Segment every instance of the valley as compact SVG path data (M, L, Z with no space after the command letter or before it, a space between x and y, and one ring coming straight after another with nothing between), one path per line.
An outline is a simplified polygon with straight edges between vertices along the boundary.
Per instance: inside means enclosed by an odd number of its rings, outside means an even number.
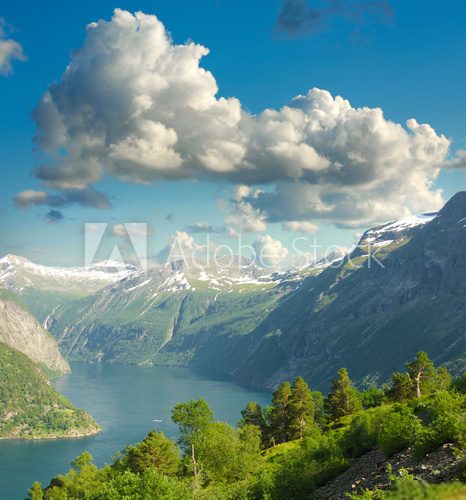
M461 372L466 348L465 312L466 234L462 221L466 215L466 192L459 192L439 212L413 216L367 230L353 250L345 256L335 256L295 271L271 273L248 261L220 262L220 266L188 261L174 261L142 272L133 267L111 262L97 264L86 274L83 269L45 268L18 257L7 256L0 260L0 284L19 297L45 324L57 341L63 355L71 360L125 364L189 366L211 376L269 390L285 379L301 374L317 388L327 388L332 373L341 366L347 366L359 383L366 377L383 382L422 346L438 364L447 364L455 373Z

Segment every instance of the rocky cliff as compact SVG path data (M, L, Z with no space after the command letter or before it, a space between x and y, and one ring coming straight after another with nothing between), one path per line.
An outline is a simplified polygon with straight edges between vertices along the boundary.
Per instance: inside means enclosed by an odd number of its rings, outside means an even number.
M22 305L14 295L0 288L0 341L11 347L15 348L25 354L31 359L55 375L66 373L70 370L68 364L61 355L59 351L55 340Z

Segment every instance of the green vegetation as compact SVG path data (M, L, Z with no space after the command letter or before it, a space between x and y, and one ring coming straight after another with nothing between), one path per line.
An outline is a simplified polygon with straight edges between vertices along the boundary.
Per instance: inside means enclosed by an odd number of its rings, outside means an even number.
M313 498L315 491L348 469L352 461L372 450L380 449L387 458L410 447L418 461L427 460L426 455L446 443L454 444L457 466L466 458L466 399L464 377L450 384L447 372L435 368L425 353L420 353L407 366L407 374L395 374L391 386L382 389L372 386L360 393L355 389L346 370L339 370L328 396L311 390L300 376L292 384L285 382L279 385L273 394L271 407L263 408L253 401L247 405L236 429L223 422L215 422L212 411L204 399L177 404L172 411L172 420L179 425L179 447L162 433L152 432L140 443L125 449L111 464L99 469L92 462L92 458L87 452L77 458L66 475L55 477L45 489L35 482L29 493L31 499L178 499L294 499ZM389 489L353 492L349 498L378 499L459 498L466 494L464 466L456 469L454 480L440 485L418 480L409 470L401 468L395 474L388 470ZM396 390L399 379L403 379L403 391Z
M0 342L0 438L25 438L29 439L61 437L87 435L97 432L99 428L90 415L74 406L50 386L49 382L39 367L25 355L15 349Z

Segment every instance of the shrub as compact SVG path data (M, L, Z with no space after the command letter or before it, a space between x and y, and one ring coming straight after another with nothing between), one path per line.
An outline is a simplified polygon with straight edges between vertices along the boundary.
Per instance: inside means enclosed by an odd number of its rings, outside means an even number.
M378 444L380 449L386 456L390 456L414 444L416 438L419 433L422 426L420 420L415 416L410 408L406 405L395 405L391 411L382 416L380 423L380 428L378 438Z
M421 456L434 450L438 447L445 443L458 441L463 442L466 436L466 425L465 398L460 394L444 391L438 393L431 399L418 405L417 411L423 411L426 424L419 433L415 448L416 455Z
M352 421L349 428L345 433L343 441L343 446L345 453L354 458L358 457L371 450L377 447L378 435L380 424L380 412L365 412L356 416Z
M385 396L383 390L377 387L373 386L359 393L360 398L364 409L372 408L380 406L384 402Z

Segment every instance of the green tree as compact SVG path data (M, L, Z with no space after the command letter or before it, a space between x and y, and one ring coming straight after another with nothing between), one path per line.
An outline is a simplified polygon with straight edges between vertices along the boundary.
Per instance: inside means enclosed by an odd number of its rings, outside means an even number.
M307 384L302 377L297 377L292 386L289 401L289 412L290 416L289 429L289 438L294 439L303 438L305 428L312 422L314 422L314 417L315 407L311 392Z
M231 483L244 480L261 462L260 435L257 427L247 425L238 431L224 422L215 422L208 425L199 440L197 457L204 484L217 483Z
M386 394L387 398L391 401L397 402L401 402L407 399L414 397L414 390L412 381L408 373L396 372L392 374L391 386L387 389Z
M43 490L40 483L36 481L36 482L33 483L31 487L28 491L28 495L30 499L31 500L43 500L44 496L43 494Z
M432 390L432 386L435 382L436 376L436 371L434 366L427 353L420 351L414 360L406 364L410 378L413 384L415 394L417 398L420 398L423 394Z
M384 396L384 392L379 388L375 386L371 386L365 390L360 393L360 398L364 409L378 407L383 403Z
M314 410L314 419L316 424L322 428L326 424L325 402L325 398L323 394L319 391L310 391L313 399L315 409Z
M348 374L346 368L341 368L337 373L337 377L333 380L331 388L326 400L326 410L333 421L344 416L352 414L360 410L362 406L356 390L353 386Z
M450 373L447 368L443 367L441 367L437 369L436 378L437 378L436 385L436 390L448 390L450 387L452 383L452 378Z
M262 431L266 424L264 414L261 405L256 402L248 402L246 408L241 411L242 418L238 424L239 427L243 427L245 425L254 425L258 427Z
M172 419L179 427L181 436L179 442L183 447L186 455L190 453L193 469L195 485L197 490L200 484L199 469L196 457L196 446L203 432L205 432L214 417L213 412L205 400L201 398L197 401L193 400L175 405L172 411Z
M460 393L465 394L466 394L466 373L463 374L463 375L453 380L452 384L453 389Z
M290 434L290 422L291 418L290 401L292 394L292 389L289 382L282 382L273 393L272 402L269 419L270 419L270 431L273 444L285 442L289 440Z
M179 453L173 441L166 437L164 433L160 432L151 431L143 441L133 446L129 446L125 449L123 458L118 461L116 465L121 465L124 469L128 469L132 472L140 474L149 468L156 468L162 473L171 476L175 475L178 471L181 462Z

